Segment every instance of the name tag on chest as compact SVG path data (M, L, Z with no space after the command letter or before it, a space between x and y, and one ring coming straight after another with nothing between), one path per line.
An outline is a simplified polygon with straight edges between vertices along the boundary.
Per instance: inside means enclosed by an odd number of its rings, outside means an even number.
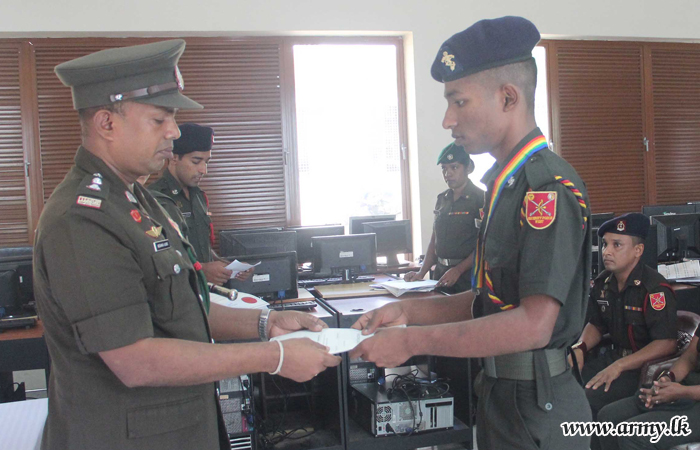
M184 218L188 218L192 216L192 212L182 212L182 214Z
M156 252L159 252L167 249L171 247L169 240L165 239L167 240L163 240L156 242L153 243L154 248Z

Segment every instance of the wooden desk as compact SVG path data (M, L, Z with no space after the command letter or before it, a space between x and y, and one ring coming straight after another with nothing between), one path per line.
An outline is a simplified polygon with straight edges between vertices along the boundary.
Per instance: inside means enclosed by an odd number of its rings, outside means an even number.
M42 369L45 370L47 387L50 373L50 360L47 347L44 338L44 330L43 323L39 320L36 326L28 329L18 329L6 330L0 333L0 389L9 384L13 384L13 379L12 372L16 371Z

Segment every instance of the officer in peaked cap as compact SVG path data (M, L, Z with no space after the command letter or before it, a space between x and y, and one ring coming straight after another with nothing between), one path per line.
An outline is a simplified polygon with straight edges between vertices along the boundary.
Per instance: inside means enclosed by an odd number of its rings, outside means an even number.
M202 263L202 269L208 281L218 285L224 284L231 278L232 272L225 267L231 262L218 256L212 247L214 240L214 228L210 213L208 195L198 186L207 172L208 165L212 157L212 148L214 141L214 132L212 128L191 123L180 124L181 137L173 142L173 158L169 162L160 179L149 186L149 190L172 218L182 216L184 220L179 224L183 234L194 248L198 261ZM236 279L245 280L252 274L252 270L236 273Z
M629 213L607 221L598 230L605 269L592 283L589 301L589 307L592 315L582 334L578 343L573 346L576 359L581 368L587 396L595 418L605 405L633 395L638 387L641 367L645 362L672 354L676 349L677 325L675 297L667 281L655 269L644 264L641 259L650 225L648 216L638 213ZM606 332L610 335L612 344L598 346ZM597 439L593 438L593 448L599 448Z
M480 219L480 211L483 206L484 192L472 183L468 176L474 170L474 163L461 146L451 143L442 150L438 157L437 164L441 166L444 179L449 188L438 195L434 211L435 215L433 231L423 265L419 271L406 273L404 280L409 281L422 279L432 266L436 266L431 278L438 280L438 286L448 293L464 292L471 288L471 272L478 229L475 221Z
M535 26L525 18L512 16L480 21L446 40L440 47L430 70L434 79L444 84L448 104L442 125L468 154L490 153L497 161L481 180L488 188L475 254L472 292L454 295L439 302L397 302L364 315L355 326L372 333L379 324L419 323L427 326L388 329L362 342L352 354L385 366L398 364L414 354L435 354L458 357L483 357L483 369L475 390L479 397L477 412L477 447L487 449L559 448L588 449L589 437L564 435L560 425L566 421L589 422L591 415L583 389L577 382L567 361L567 348L576 341L584 324L588 292L591 252L588 198L584 183L568 163L547 148L547 142L535 122L536 65L531 52L541 37Z
M79 110L83 138L73 166L47 202L38 224L34 254L35 294L52 363L49 385L49 409L42 442L42 449L229 449L230 445L217 401L214 381L241 374L262 371L277 373L299 381L309 379L326 367L340 362L323 347L306 340L227 345L212 345L212 339L267 337L303 328L319 330L324 326L311 315L232 310L209 302L205 281L191 245L183 238L177 225L136 180L161 169L180 133L174 116L177 109L202 107L182 94L184 85L176 65L186 43L179 39L131 47L106 50L56 66L57 77L72 89L74 106Z

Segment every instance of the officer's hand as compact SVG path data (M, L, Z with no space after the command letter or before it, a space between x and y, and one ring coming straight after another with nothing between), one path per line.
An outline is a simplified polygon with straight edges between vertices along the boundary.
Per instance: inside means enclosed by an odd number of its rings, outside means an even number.
M420 280L422 279L424 275L420 277L420 273L417 271L413 271L411 272L407 272L404 276L404 281L409 282Z
M645 406L650 409L654 406L660 404L673 402L687 396L686 391L686 387L678 383L663 378L660 380L654 382L654 386L650 389L641 389L642 395L639 396L645 401Z
M578 363L579 372L583 369L584 363L584 359L583 350L579 348L577 348L572 350L575 354L577 363ZM573 367L573 360L571 354L570 356L569 354L568 359L569 366Z
M280 375L298 382L302 382L310 380L328 367L333 367L338 365L342 361L340 357L328 353L328 348L307 338L301 339L291 339L283 341L284 351L284 358L281 370Z
M226 263L219 261L213 261L211 262L202 264L202 269L207 280L212 283L220 286L230 279L233 271L226 269Z
M238 280L239 281L244 281L248 280L253 273L255 268L251 266L251 268L245 271L238 272L235 276L234 279Z
M616 361L601 371L597 374L586 384L585 388L595 390L604 384L605 386L604 392L608 392L610 386L613 381L619 377L622 372L618 365Z
M374 336L363 341L354 349L349 352L349 357L352 359L361 358L366 361L373 362L380 367L396 367L403 363L413 356L414 356L406 342L406 328L398 329L380 329Z
M453 267L446 271L440 279L437 284L438 287L451 287L457 282L461 275L461 272L457 269Z
M364 314L353 324L351 328L362 330L362 335L372 334L381 326L385 326L408 325L408 318L402 306L400 300L386 305L380 308Z
M270 329L269 336L273 337L304 329L312 331L320 331L324 328L328 327L325 323L318 318L309 314L296 311L272 311L268 320L270 324Z

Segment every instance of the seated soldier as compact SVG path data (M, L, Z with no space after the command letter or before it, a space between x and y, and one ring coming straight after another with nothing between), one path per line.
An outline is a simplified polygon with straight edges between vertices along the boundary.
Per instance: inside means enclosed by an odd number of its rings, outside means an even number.
M606 436L600 438L601 447L606 450L629 449L668 449L683 444L700 441L700 379L700 374L697 369L698 355L700 348L700 326L687 349L670 369L662 372L652 386L640 390L640 395L626 398L607 405L599 412L598 419L602 422L611 422L615 424L622 422L641 422L645 423L662 422L670 425L675 416L686 416L688 425L683 430L691 433L687 435L663 436L655 443L651 442L650 436Z
M589 309L592 313L591 319L585 327L579 342L573 346L573 353L579 366L594 419L601 408L610 403L633 395L638 386L641 366L647 361L671 354L676 350L677 332L676 304L674 294L665 278L654 269L640 262L644 249L644 241L649 229L649 220L644 214L630 213L618 217L604 223L598 230L605 269L592 283L589 300ZM609 333L613 345L601 346L587 354L588 350L597 346L605 333ZM591 442L594 449L596 439Z

